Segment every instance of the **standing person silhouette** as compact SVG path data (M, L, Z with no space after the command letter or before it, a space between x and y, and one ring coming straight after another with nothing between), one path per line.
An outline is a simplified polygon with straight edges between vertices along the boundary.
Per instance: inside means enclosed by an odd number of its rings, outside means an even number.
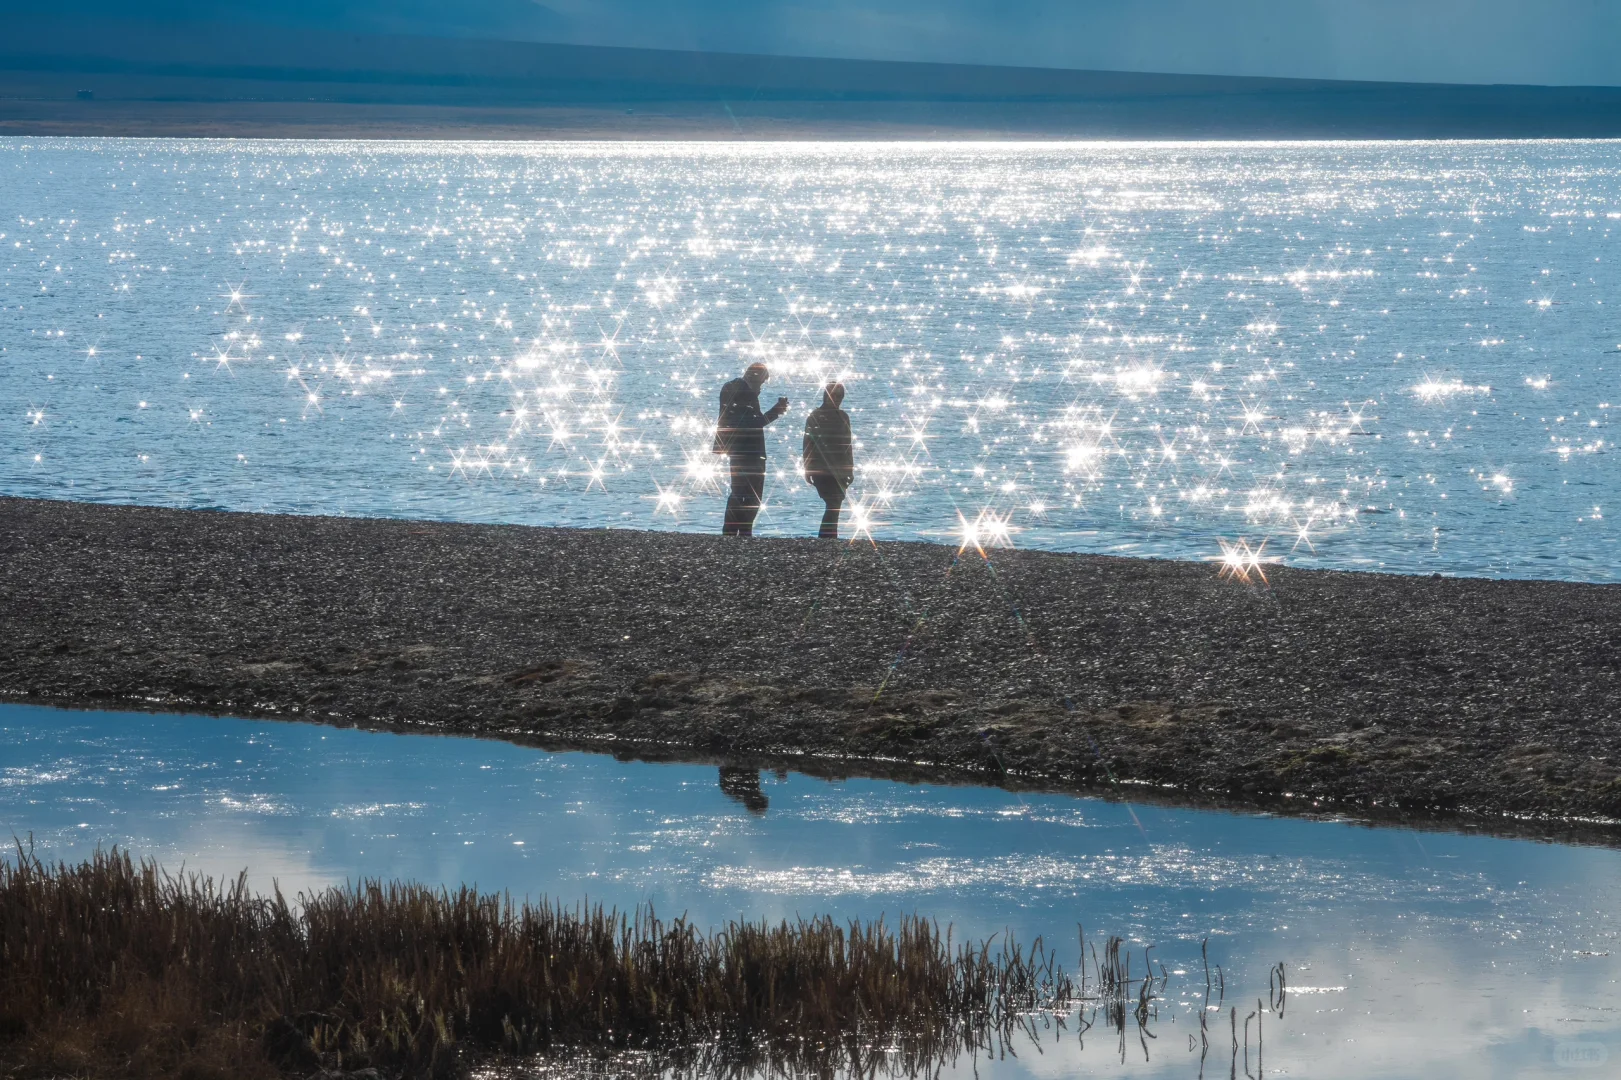
M807 415L802 453L803 467L807 479L816 489L825 504L825 510L818 535L819 539L837 539L840 514L846 491L854 479L853 444L849 416L840 407L845 395L845 387L835 381L825 388L822 403Z
M761 412L758 393L770 375L764 363L757 362L749 365L742 377L727 382L722 388L714 452L729 456L731 489L725 512L723 534L750 537L755 519L761 506L766 472L766 449L763 429L785 413L789 405L788 397L780 397L770 410Z

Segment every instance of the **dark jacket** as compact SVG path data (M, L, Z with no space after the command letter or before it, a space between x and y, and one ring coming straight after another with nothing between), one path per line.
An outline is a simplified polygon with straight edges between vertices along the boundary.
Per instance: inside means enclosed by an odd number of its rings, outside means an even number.
M740 377L727 382L721 389L719 415L713 452L738 457L766 457L766 449L763 428L776 420L784 410L776 406L762 413L759 402L759 392L744 379Z
M854 479L852 432L848 414L835 406L825 403L808 413L806 422L802 453L804 471L813 484L818 476L832 477L846 490Z

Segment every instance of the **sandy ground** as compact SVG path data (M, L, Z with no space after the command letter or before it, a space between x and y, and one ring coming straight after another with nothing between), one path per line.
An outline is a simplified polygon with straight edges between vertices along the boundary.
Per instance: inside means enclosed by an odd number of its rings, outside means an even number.
M1222 580L1210 564L1004 551L960 556L940 545L731 539L702 535L234 514L0 499L0 697L64 705L220 712L405 729L470 733L639 756L1001 784L1205 803L1391 816L1506 831L1621 839L1621 798L1621 586L1430 578L1276 569L1268 586Z

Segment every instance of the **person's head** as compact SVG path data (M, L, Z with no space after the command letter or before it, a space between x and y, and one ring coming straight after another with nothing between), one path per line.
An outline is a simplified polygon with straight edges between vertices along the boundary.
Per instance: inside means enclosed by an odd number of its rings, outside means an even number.
M765 363L755 362L748 366L743 376L746 382L756 391L768 381L769 373Z
M839 408L845 396L845 386L839 382L834 382L827 385L824 389L823 407Z

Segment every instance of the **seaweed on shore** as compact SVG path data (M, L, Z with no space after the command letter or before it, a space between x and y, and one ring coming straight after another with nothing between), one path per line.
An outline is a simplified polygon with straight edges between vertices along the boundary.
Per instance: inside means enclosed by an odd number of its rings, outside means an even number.
M382 1076L451 1077L500 1056L635 1052L792 1072L868 1072L875 1056L918 1073L1013 1033L1034 1011L1065 1012L1078 1000L1077 989L1039 940L1028 950L1007 939L965 945L927 919L839 923L827 917L777 923L735 921L707 934L682 918L664 922L649 907L626 913L595 907L521 902L463 887L452 892L409 883L367 881L289 900L250 893L245 875L222 883L198 874L173 874L115 849L76 865L47 865L23 850L0 863L0 1072L12 1076L247 1078L377 1069Z

